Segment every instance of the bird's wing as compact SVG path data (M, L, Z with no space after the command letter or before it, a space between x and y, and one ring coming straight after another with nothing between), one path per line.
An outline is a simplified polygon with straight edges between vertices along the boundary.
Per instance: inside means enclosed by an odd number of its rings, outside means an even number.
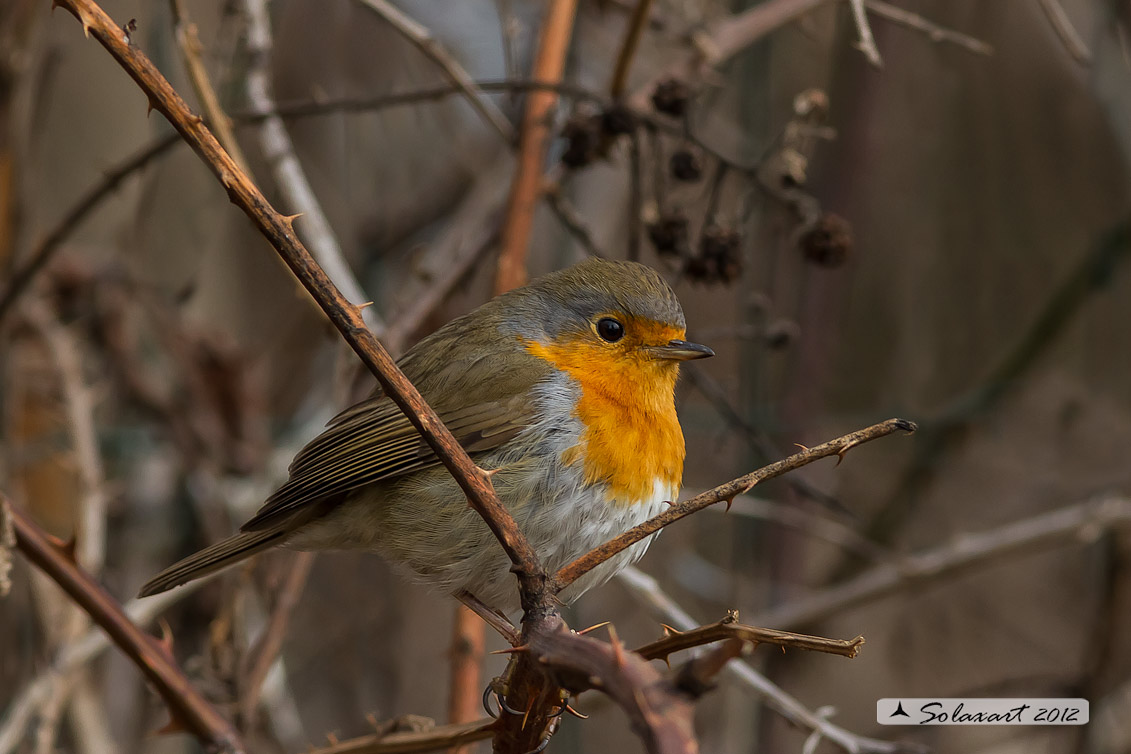
M340 413L325 431L303 448L291 463L289 480L267 499L256 515L240 528L244 531L258 531L275 524L313 503L324 501L369 483L390 479L438 464L438 458L401 411L390 399L378 394ZM438 385L448 397L447 404L432 402L441 419L469 454L491 450L511 439L537 420L537 411L530 390L546 373L539 369L513 369L490 372L481 359L470 363L452 364L416 383L428 399Z

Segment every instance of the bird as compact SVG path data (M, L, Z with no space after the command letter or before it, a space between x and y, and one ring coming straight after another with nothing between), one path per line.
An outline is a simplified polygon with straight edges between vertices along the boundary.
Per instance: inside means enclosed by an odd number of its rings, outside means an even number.
M644 264L593 257L502 294L438 329L409 349L397 363L472 458L490 477L498 495L550 573L609 539L661 512L678 498L686 446L673 395L681 362L715 355L709 347L687 341L684 313L675 293L658 272ZM378 387L369 397L340 413L292 459L288 478L237 533L174 564L143 585L139 597L153 595L237 563L272 546L304 550L362 550L378 552L411 579L444 593L466 593L503 614L518 607L518 586L504 551L452 477L402 412ZM566 604L641 557L651 542L650 536L601 564L557 595Z

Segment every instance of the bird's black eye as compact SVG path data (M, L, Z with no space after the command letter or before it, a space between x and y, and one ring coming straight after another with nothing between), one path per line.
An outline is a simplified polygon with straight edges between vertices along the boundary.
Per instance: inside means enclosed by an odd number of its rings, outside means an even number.
M604 340L611 343L618 341L624 336L624 327L622 323L612 318L603 318L598 321L596 326L599 336Z

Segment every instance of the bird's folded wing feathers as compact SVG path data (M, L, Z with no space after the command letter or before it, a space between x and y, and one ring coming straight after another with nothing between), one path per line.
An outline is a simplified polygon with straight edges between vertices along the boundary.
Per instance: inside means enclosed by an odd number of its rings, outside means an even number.
M301 450L292 463L289 480L267 500L254 517L240 528L244 531L262 530L297 512L300 508L370 483L392 478L438 464L438 458L398 407L387 398L376 397L355 406L339 415L330 427ZM450 411L438 411L441 419L468 453L475 453L493 449L513 438L536 420L535 407L528 392L523 390L516 396L485 401Z

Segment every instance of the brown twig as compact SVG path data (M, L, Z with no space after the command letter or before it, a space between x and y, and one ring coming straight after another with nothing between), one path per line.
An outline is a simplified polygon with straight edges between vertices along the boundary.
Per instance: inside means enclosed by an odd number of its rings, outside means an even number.
M256 643L249 651L244 666L240 688L240 713L246 727L251 727L249 723L254 717L263 684L282 647L290 617L301 596L316 555L311 552L300 552L293 556L269 619Z
M36 678L12 698L0 729L0 752L14 751L23 739L23 733L30 722L35 709L45 702L53 692L56 680L84 666L113 644L101 629L94 628L82 636L58 648L50 665L44 668ZM147 625L172 605L190 596L219 574L210 574L179 589L166 592L144 600L132 600L123 607L123 611L130 620L139 626ZM7 509L8 501L0 496L0 515ZM11 547L15 547L15 535L13 530ZM3 542L0 542L0 553L4 552Z
M832 0L765 0L738 14L721 19L696 36L697 43L694 51L660 70L642 86L634 91L628 100L637 111L648 111L649 99L657 83L667 78L678 78L691 85L699 81L705 71L724 62L753 43Z
M132 45L129 36L92 0L60 0L56 3L74 15L81 23L85 32L102 44L145 92L153 108L161 112L221 181L231 199L257 226L381 384L386 394L398 405L459 484L495 534L515 566L520 582L527 584L541 580L537 556L495 494L488 475L478 468L395 364L391 356L366 327L359 308L349 303L310 255L292 230L293 219L280 216L226 153L199 117L193 116L182 99L143 53Z
M481 669L485 651L485 622L475 613L462 604L456 606L453 624L450 671L450 691L448 713L449 723L456 724L472 722L480 715L479 698L481 691ZM466 745L451 749L453 754L467 751Z
M557 102L557 95L547 91L535 91L528 95L520 133L518 164L507 203L501 234L501 243L496 282L496 290L508 290L526 283L525 261L542 179L544 154L550 137L552 111ZM543 24L532 77L536 81L556 82L561 79L574 23L577 0L551 0Z
M611 97L615 100L621 99L625 91L630 68L642 33L648 19L652 4L652 0L638 0L628 21L628 27L617 58L609 90Z
M520 644L520 632L506 617L481 601L469 592L462 590L454 595L466 608L474 613L488 625L494 629L513 646Z
M13 272L0 300L0 322L10 312L14 304L35 277L47 264L74 230L102 201L116 190L122 181L182 141L178 134L171 134L154 142L106 173L103 178L72 206L49 234L43 238L24 264Z
M752 642L834 654L854 659L865 640L861 635L849 640L833 639L747 625L739 623L737 611L731 611L728 616L715 623L684 631L665 626L667 636L663 638L633 650L646 659L667 659L672 653L726 639L739 639Z
M17 507L9 505L18 547L29 560L54 580L111 638L128 657L142 670L164 699L176 723L193 733L204 744L217 750L239 754L246 750L238 734L229 722L196 691L174 662L167 649L132 623L117 601L75 564L64 546L50 541L49 537Z
M96 574L101 571L105 556L106 504L105 481L94 414L95 402L92 389L85 377L78 343L40 298L27 301L21 311L46 345L58 374L67 419L71 434L80 487L80 498L77 504L74 553L78 564L89 573Z
M340 742L324 747L310 749L306 754L416 754L485 740L493 735L496 721L488 717L471 722L454 725L439 726L425 731L378 733Z
M898 752L914 752L925 754L923 748L904 743L885 741L863 737L837 726L824 717L810 710L789 694L744 662L735 661L728 664L727 672L766 701L768 705L792 723L834 743L852 754L894 754ZM656 580L630 565L619 572L615 578L653 609L659 618L681 630L694 631L699 623L661 590Z
M362 5L379 15L406 39L436 64L487 124L499 133L503 140L509 144L513 143L515 135L510 121L484 94L463 66L436 40L428 29L386 0L356 0Z
M768 480L825 457L835 455L841 458L853 447L898 431L914 432L916 424L902 419L891 419L795 454L717 487L671 507L665 512L605 543L560 569L553 577L553 590L558 593L578 578L609 558L664 527L699 510L747 492L758 483Z
M547 690L541 683L530 683L549 671L558 684L574 693L595 687L608 695L625 711L633 729L653 754L698 751L694 735L692 702L697 695L679 687L641 657L627 650L611 631L611 643L570 632L557 614L529 618L524 624L528 651L519 656L525 659L536 658L536 662L518 663L508 681L511 691L506 698L511 709L536 711L547 702L559 705L557 697L552 700L541 699ZM496 737L496 751L527 752L539 748L555 721L533 714L525 721L524 716L505 713L500 720L501 725Z
M74 556L79 566L92 575L100 574L105 558L107 496L96 427L94 390L84 374L81 345L39 296L24 303L22 314L44 343L57 373L64 411L71 434L79 494L74 509ZM84 752L105 752L109 736L100 697L94 693L84 669L77 669L68 674L55 676L54 688L40 710L36 750L40 754L49 754L54 750L60 719L65 711L75 720L77 715L90 716L82 722L86 731L82 743ZM78 637L89 627L89 616L55 589L35 588L34 592L43 614L51 617L44 621L49 646L53 649Z
M174 26L174 34L189 79L205 117L220 143L244 172L250 174L248 163L235 137L231 121L224 111L204 65L201 54L202 48L196 25L189 19L182 0L170 0Z
M9 511L9 504L6 498L0 497L0 599L7 597L11 589L11 571L13 566L12 551L16 545L14 523Z

